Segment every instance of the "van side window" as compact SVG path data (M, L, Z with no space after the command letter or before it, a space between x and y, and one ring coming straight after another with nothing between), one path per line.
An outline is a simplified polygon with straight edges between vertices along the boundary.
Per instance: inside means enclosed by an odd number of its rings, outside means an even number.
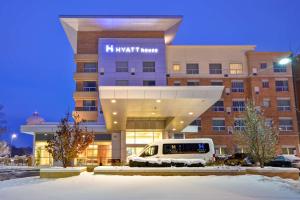
M207 143L181 143L177 144L163 144L163 154L200 154L207 153L210 151L209 144Z
M144 157L153 156L157 154L158 152L158 146L151 146L147 148L140 156L140 157Z

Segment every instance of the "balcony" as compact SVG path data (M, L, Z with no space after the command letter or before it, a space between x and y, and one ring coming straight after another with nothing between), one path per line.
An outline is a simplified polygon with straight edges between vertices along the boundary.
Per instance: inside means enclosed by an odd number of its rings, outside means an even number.
M279 125L279 131L293 131L293 126L291 125Z
M97 62L98 60L98 54L75 54L75 61L78 62Z
M276 90L277 92L281 92L288 91L288 86L276 86Z
M281 67L273 67L273 72L278 73L282 73L287 72L287 67L283 66Z
M215 131L220 132L225 131L225 126L213 126L213 131Z
M222 69L209 69L209 74L222 74Z
M244 112L245 111L245 107L243 106L233 106L232 109L234 112Z
M243 93L244 92L244 88L240 87L241 88L231 88L231 92L236 92Z
M281 112L286 112L291 110L290 107L291 106L277 106L277 110Z
M225 108L224 110L224 106L213 106L212 109L213 112L224 112Z
M96 106L86 106L82 107L75 107L75 111L97 111L98 110Z
M74 73L74 80L79 81L98 81L98 72L78 72Z

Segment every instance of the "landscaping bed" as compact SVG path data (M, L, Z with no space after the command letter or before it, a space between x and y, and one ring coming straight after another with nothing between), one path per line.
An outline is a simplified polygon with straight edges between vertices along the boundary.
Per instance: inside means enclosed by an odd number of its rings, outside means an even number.
M61 167L53 167L49 168L44 168L40 169L40 178L63 178L67 177L76 176L80 175L82 171L83 172L86 171L87 168L85 167L69 167L65 168Z

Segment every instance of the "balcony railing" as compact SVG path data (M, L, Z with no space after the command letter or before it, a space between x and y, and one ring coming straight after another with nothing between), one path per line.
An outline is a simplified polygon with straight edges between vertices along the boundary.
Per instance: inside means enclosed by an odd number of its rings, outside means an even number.
M95 87L84 87L83 86L82 91L87 92L93 92L97 91L97 88Z
M279 125L279 130L282 131L292 131L293 130L293 126L291 125Z
M225 108L224 110L224 106L213 106L212 109L213 112L224 112Z
M236 126L235 125L234 130L238 131L242 131L245 130L245 126Z
M199 74L199 69L187 69L186 72L188 74Z
M238 112L244 112L245 111L245 107L243 106L233 106L232 109L233 111Z
M95 106L85 106L81 107L75 107L75 111L97 111L97 107Z
M209 74L222 74L222 69L209 69Z
M213 126L213 131L219 131L217 132L225 131L225 126Z
M273 67L273 72L287 72L287 68L285 67Z
M244 92L244 88L231 88L231 92Z
M291 111L290 106L277 106L277 110L280 111L284 111L282 112L286 111L290 111L290 109Z
M276 86L276 91L280 92L284 91L288 91L288 86Z

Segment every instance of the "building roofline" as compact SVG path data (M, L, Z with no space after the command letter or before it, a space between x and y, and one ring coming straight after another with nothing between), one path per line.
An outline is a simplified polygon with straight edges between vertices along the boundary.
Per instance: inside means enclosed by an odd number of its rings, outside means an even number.
M59 18L164 18L181 19L184 17L181 15L59 15Z

